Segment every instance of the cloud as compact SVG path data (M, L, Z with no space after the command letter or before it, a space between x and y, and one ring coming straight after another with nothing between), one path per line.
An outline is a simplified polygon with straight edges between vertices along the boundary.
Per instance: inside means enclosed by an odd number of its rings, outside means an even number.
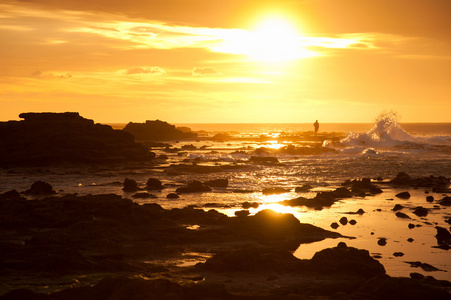
M41 78L46 79L67 79L72 77L72 74L68 73L54 73L50 72L44 73L38 70L31 73L32 76Z
M135 67L127 70L126 73L127 75L142 74L150 74L155 75L164 74L165 72L165 70L157 66L152 66L154 67Z
M221 73L212 68L209 67L205 68L201 68L195 67L192 72L192 76L204 76L217 75L221 75Z

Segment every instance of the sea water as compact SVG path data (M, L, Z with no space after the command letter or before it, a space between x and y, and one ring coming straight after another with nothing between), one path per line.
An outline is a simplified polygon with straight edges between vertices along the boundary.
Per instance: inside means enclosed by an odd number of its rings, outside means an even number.
M199 139L194 141L169 142L179 149L188 144L194 145L198 149L167 153L162 146L150 149L157 154L166 154L169 159L158 164L129 167L87 166L81 167L0 169L0 193L14 188L20 192L29 188L35 180L48 181L60 195L68 193L89 194L114 193L130 198L139 203L155 202L167 209L184 207L190 205L205 209L216 209L230 216L242 208L242 202L258 202L260 207L249 210L252 215L262 209L269 208L281 212L294 214L300 221L338 232L350 238L332 239L301 246L293 253L300 258L311 258L315 252L343 241L350 246L366 249L383 263L390 276L408 276L410 272L417 272L440 279L451 280L451 256L449 251L436 248L435 226L450 228L445 219L451 217L450 208L440 206L435 203L445 195L425 189L408 189L412 195L409 200L396 199L395 194L407 189L394 189L384 184L400 172L405 172L413 177L438 176L451 177L451 123L439 124L399 124L396 114L381 114L373 124L321 124L317 136L312 132L313 124L177 124L199 132ZM384 181L380 185L384 192L376 196L358 197L338 201L333 205L320 211L303 207L280 206L279 201L300 197L313 198L318 191L333 190L346 180L381 177ZM228 188L216 188L207 193L182 195L179 200L168 200L165 196L190 180L204 181L219 178L229 178ZM167 187L161 191L151 191L157 198L145 199L133 199L133 193L122 192L122 183L125 177L134 179L143 187L150 176L160 179ZM176 175L165 172L171 164L191 164L195 161L198 165L231 167L221 171L200 174L186 173ZM296 147L316 147L319 143L336 151L315 155L280 154L277 149L292 144ZM266 149L265 155L278 157L280 164L268 165L249 164L248 159L260 148ZM406 262L419 261L433 265L443 271L428 272L412 267ZM355 225L342 225L335 230L329 225L344 216L357 221ZM287 189L287 193L275 195L262 195L262 188L281 187ZM392 209L398 203L406 207L403 211L412 218L407 220L396 217ZM411 213L416 206L427 207L430 211L427 217L421 218ZM307 183L314 187L310 192L296 193L293 189ZM231 140L210 140L216 133L227 133ZM382 237L387 239L387 246L378 246L377 241ZM362 215L347 214L360 208L367 212ZM432 195L436 200L432 203L426 202L426 195ZM405 253L402 257L393 256L395 252ZM417 226L409 230L409 222ZM248 191L239 194L235 190Z

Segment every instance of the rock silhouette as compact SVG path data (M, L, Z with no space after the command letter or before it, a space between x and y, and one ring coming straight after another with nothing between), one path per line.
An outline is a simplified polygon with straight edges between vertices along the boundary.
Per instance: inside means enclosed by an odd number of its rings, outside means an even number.
M131 122L126 125L123 131L127 132L133 135L136 140L143 141L164 141L168 140L189 139L193 139L197 137L197 134L193 132L184 132L177 129L175 125L172 125L166 122L158 120L152 121L148 120L144 123L135 123Z
M25 120L17 121L0 122L0 166L15 166L46 165L66 163L95 163L141 161L151 160L153 156L146 147L134 142L133 136L126 132L119 130L113 130L109 125L95 124L93 120L83 118L77 112L67 112L65 113L23 113L18 116Z

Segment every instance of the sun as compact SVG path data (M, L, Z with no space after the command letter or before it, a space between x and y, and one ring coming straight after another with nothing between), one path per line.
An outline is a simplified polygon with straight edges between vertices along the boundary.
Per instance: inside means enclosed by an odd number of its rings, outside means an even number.
M214 50L228 53L246 55L250 60L255 61L277 62L310 57L317 56L317 53L306 49L301 35L298 31L296 26L287 18L279 16L275 17L266 17L257 22L255 26L249 30L240 30L234 31L223 38L224 43Z

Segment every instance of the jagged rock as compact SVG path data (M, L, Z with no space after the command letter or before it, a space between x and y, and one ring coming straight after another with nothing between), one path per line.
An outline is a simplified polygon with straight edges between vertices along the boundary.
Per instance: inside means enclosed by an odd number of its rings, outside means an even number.
M37 195L47 195L56 194L56 191L54 191L52 186L48 183L38 180L39 181L35 181L32 185L31 188L23 192L24 194Z
M146 189L151 190L158 190L163 189L163 187L162 183L159 179L155 178L149 178L146 184Z
M406 191L407 192L402 192L395 195L397 197L401 199L409 199L411 195L410 194L410 193Z
M11 166L50 165L64 163L95 163L141 161L151 161L153 156L146 147L134 142L133 136L120 130L114 130L108 125L94 124L93 120L85 119L77 113L68 112L66 113L24 113L19 116L25 120L19 121L0 122L0 166Z
M161 141L170 140L191 139L196 138L198 134L191 132L183 132L179 130L175 126L163 121L158 120L152 121L147 120L145 123L135 123L131 122L126 125L123 131L127 132L133 135L137 140L144 141Z

